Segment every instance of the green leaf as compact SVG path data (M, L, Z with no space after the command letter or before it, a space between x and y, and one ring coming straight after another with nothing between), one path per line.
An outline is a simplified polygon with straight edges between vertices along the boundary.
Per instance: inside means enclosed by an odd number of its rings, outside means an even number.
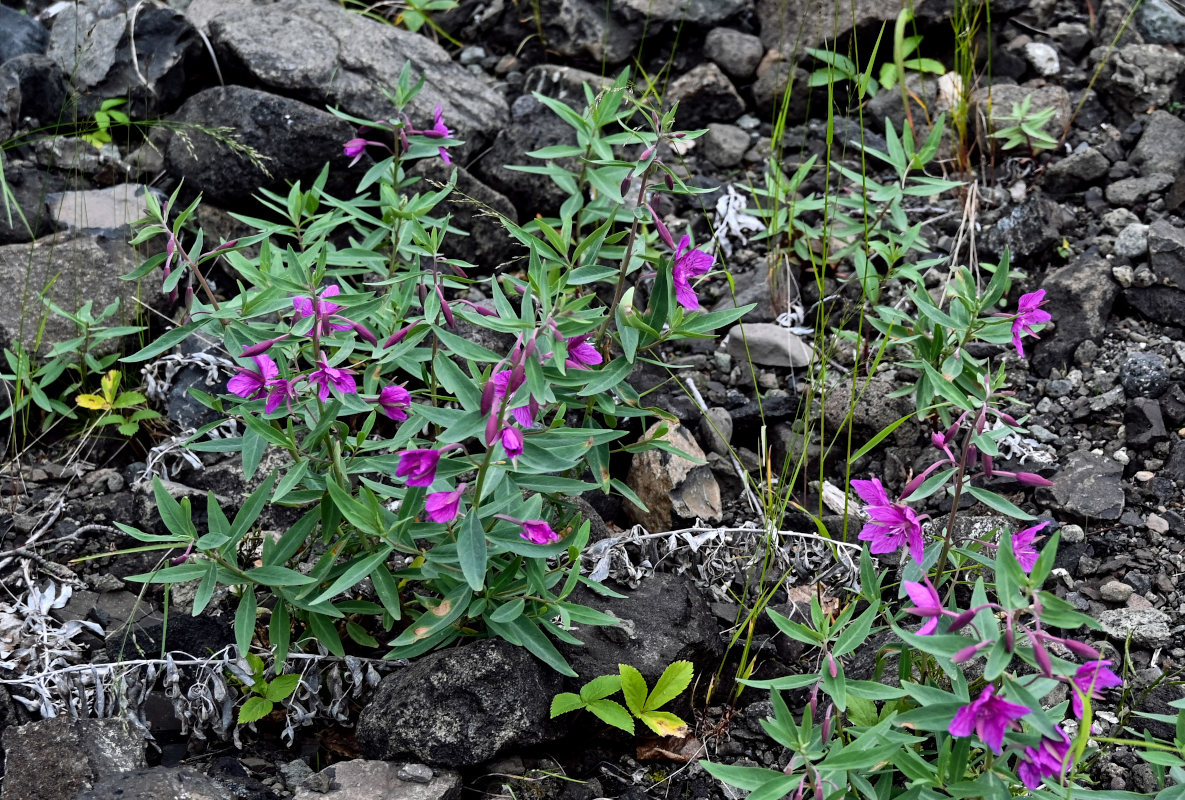
M388 545L376 552L352 562L348 568L324 591L311 601L312 606L329 600L343 591L354 586L369 575L380 564L384 563L392 550L392 546Z
M648 692L645 679L637 669L629 665L619 664L621 683L621 690L624 696L627 706L632 714L638 718L645 711L645 704Z
M598 699L587 704L586 708L607 724L618 728L632 735L634 731L634 723L628 711L616 701L605 699Z
M314 578L284 567L272 565L266 565L246 571L246 577L261 585L271 587L304 585L314 582Z
M521 597L517 597L510 601L501 605L493 612L489 614L489 618L497 622L507 623L512 621L521 615L525 607L525 600Z
M339 635L334 624L328 616L314 612L309 614L309 628L314 637L333 654L340 658L345 658L345 652Z
M271 713L274 707L274 703L264 697L256 696L249 697L239 711L238 718L238 724L248 724L259 720Z
M120 359L126 363L135 363L148 360L170 349L183 341L192 333L211 323L211 318L207 318L197 322L192 322L174 329L160 336L151 344L134 354ZM181 270L176 270L179 275Z
M602 369L592 373L589 382L578 394L583 397L599 394L617 386L632 371L633 365L622 356L612 361Z
M259 517L266 502L271 493L271 489L274 478L274 474L268 476L261 484L248 498L236 515L231 530L231 538L236 541L242 538Z
M578 695L567 692L561 692L553 698L550 708L550 717L553 718L585 707L584 703Z
M299 685L300 681L300 676L296 674L286 674L278 676L269 683L265 692L266 698L274 703L279 702L290 697Z
M485 530L477 513L469 513L462 524L458 533L457 552L463 575L473 591L480 591L484 585L488 552Z
M510 628L525 648L553 669L569 677L579 677L540 628L549 623L540 623L535 620L525 616L521 616L505 626Z
M447 593L439 603L425 612L390 644L396 647L410 645L428 639L460 618L467 609L473 593L468 584L460 584ZM499 623L489 623L494 627Z
M217 564L212 561L207 561L204 575L196 591L192 612L193 617L199 616L212 599L213 592L217 585Z
M158 511L165 526L172 534L189 539L196 539L196 531L193 526L189 515L184 512L182 506L171 496L161 480L154 476L153 481L153 489Z
M968 486L967 490L972 496L989 507L998 512L1016 519L1025 520L1032 520L1036 518L1032 515L1027 513L1011 502L992 491L973 486Z
M603 675L588 681L580 690L580 697L583 701L588 702L604 698L619 691L621 687L621 680L620 675Z
M667 667L654 686L646 700L644 706L645 710L650 711L660 708L681 694L691 683L694 667L690 661L676 661Z
M249 653L251 641L254 635L255 625L257 617L257 604L253 586L247 586L242 595L236 611L234 626L236 644L240 653Z
M719 780L748 792L752 792L774 779L794 776L784 776L779 772L768 768L732 765L717 763L701 760L700 764L704 770ZM787 791L795 787L798 783L793 783Z
M866 640L879 611L879 603L874 603L850 625L843 630L837 639L832 652L837 658L852 651Z
M253 428L249 427L244 432L242 439L242 469L247 480L252 480L268 444Z

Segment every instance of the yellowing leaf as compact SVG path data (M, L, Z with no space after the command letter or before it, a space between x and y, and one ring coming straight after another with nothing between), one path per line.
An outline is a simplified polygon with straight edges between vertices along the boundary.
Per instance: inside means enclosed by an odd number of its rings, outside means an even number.
M109 405L114 403L120 380L120 373L116 370L110 370L108 374L101 379L102 391Z
M108 410L112 406L102 397L91 394L84 394L76 396L76 404L85 408L95 410Z
M661 736L669 736L682 737L688 734L688 726L680 718L668 712L647 711L639 717L652 731Z

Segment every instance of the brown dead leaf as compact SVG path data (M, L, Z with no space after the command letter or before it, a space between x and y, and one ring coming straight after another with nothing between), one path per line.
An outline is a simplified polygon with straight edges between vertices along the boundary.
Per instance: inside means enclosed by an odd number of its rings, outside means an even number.
M820 596L820 603L825 616L833 618L839 614L840 608L840 600L828 594L829 590L824 584L813 584L809 585L792 585L786 587L789 602L800 609L799 611L804 617L808 615L811 602L816 596Z

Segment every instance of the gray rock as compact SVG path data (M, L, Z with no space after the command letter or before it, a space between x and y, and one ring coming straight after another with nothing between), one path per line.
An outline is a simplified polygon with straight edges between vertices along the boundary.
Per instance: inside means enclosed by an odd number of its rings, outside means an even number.
M4 6L0 6L0 65L15 57L27 54L44 54L49 43L49 32L35 17Z
M1121 207L1110 210L1103 215L1102 220L1105 227L1113 234L1117 234L1130 225L1139 223L1140 218L1130 210L1126 208Z
M839 431L851 409L853 430L860 436L873 436L901 418L913 414L915 410L910 397L890 397L891 392L902 387L894 372L880 372L866 382L861 381L856 387L856 402L852 404L852 389L850 381L840 381L827 392L824 407L827 429ZM888 440L904 443L909 425L901 425Z
M582 108L586 101L585 86L590 87L594 94L612 87L613 81L610 77L564 65L541 64L529 68L523 76L523 90L527 93L539 92L549 97L560 100L577 109Z
M71 119L76 111L68 105L69 94L65 74L61 67L49 56L37 54L25 54L4 62L4 69L17 75L21 89L20 117L30 118L36 126L50 126L63 119Z
M1061 22L1049 30L1050 37L1058 44L1060 51L1073 60L1077 60L1085 51L1093 41L1091 28L1081 22Z
M192 767L179 766L173 767L158 766L150 768L131 770L103 777L89 790L77 796L76 800L237 800L241 795L228 786L223 786Z
M766 115L785 106L788 119L803 119L807 113L809 93L807 89L809 78L807 71L777 51L768 51L757 68L757 80L751 89L757 112Z
M1185 167L1185 121L1174 115L1162 110L1155 110L1145 121L1142 135L1128 159L1131 164L1142 167L1145 173L1161 173L1178 176Z
M120 108L134 119L147 119L172 111L194 86L207 85L213 78L209 57L196 30L182 14L166 7L154 5L136 6L99 0L80 0L70 4L54 18L48 53L59 65L79 94L78 103L80 116L90 116L107 98L126 98L129 102ZM128 35L134 25L134 36Z
M146 767L144 738L118 719L75 719L65 716L6 728L2 734L5 756L5 772L1 800L61 800L75 797L95 785L101 779L127 770Z
M690 23L698 25L712 25L739 13L749 5L748 0L612 0L612 5L615 11L628 21L639 21L648 19L654 21Z
M765 52L764 45L759 37L729 28L715 27L707 35L704 46L704 55L719 66L723 71L733 78L745 80L753 77Z
M1109 602L1118 603L1124 603L1134 592L1134 588L1127 584L1117 580L1111 580L1099 587L1099 592L1102 599Z
M1025 58L1036 73L1043 77L1050 77L1058 74L1060 66L1057 50L1049 44L1042 42L1032 41L1023 46L1023 51Z
M451 770L441 770L435 773L423 765L407 765L382 761L356 759L337 763L317 773L324 779L317 785L330 787L326 792L307 786L299 787L294 796L295 800L424 800L450 800L460 795L461 779L459 774ZM414 766L427 770L427 781L410 778L405 774L407 766Z
M617 617L623 622L617 627L583 627L577 634L585 645L577 646L561 643L557 645L579 675L580 681L569 681L575 688L595 676L618 673L618 664L628 664L639 670L651 686L672 661L689 660L696 666L696 675L707 674L717 667L722 647L715 618L702 591L697 588L688 574L657 573L640 582L634 590L621 590L628 595L623 599L603 597L584 586L578 587L571 597L573 601ZM689 693L679 699L677 705L688 703Z
M1148 226L1141 223L1135 223L1123 229L1116 238L1112 252L1118 256L1134 260L1143 258L1148 252Z
M1081 190L1097 181L1107 174L1110 165L1105 156L1094 147L1086 147L1054 162L1047 171L1045 185L1050 192L1065 193Z
M817 48L825 46L826 42L841 38L854 29L870 28L879 29L882 23L891 23L896 18L899 10L896 6L876 0L854 0L837 13L834 4L826 0L758 0L756 10L762 40L767 48L789 55L805 56L805 48ZM923 0L918 0L913 5L918 12L933 4Z
M713 62L699 65L673 81L668 87L665 100L668 105L678 104L676 115L676 126L681 129L701 128L714 121L733 121L745 111L744 102L727 76Z
M734 125L719 123L709 123L708 132L700 141L705 157L712 163L721 168L730 168L739 165L750 145L750 136L746 131Z
M1117 206L1131 206L1148 200L1151 195L1162 192L1171 186L1174 180L1173 176L1160 173L1154 173L1145 176L1122 179L1108 184L1105 190L1105 196L1108 202Z
M647 507L646 512L629 502L625 505L626 515L652 532L669 531L676 519L720 521L723 517L720 490L706 462L705 454L687 429L679 423L672 423L668 433L661 438L699 463L663 450L650 450L634 454L625 481ZM647 432L647 437L653 436L661 423L655 423Z
M1060 228L1062 216L1059 206L1051 200L1035 195L998 220L984 235L982 240L987 250L998 256L1007 248L1011 254L1013 263L1039 255L1049 250L1060 241Z
M42 237L31 244L17 244L0 247L0 283L13 289L0 293L0 338L10 345L19 340L31 353L41 317L49 312L37 301L37 294L53 283L47 296L60 306L73 312L90 300L96 313L117 299L122 302L119 311L108 324L125 325L135 324L138 309L137 298L156 308L164 307L164 299L159 290L159 274L138 282L126 282L118 278L140 264L135 254L125 241L81 234ZM55 344L79 335L73 322L51 314L45 317L45 326L38 352L44 354Z
M4 67L0 67L0 141L5 141L11 138L19 123L19 119L21 103L21 86L19 76L14 72Z
M1151 285L1147 286L1134 286L1124 290L1124 299L1127 304L1145 318L1153 322L1163 325L1179 327L1182 319L1182 308L1185 308L1185 291L1170 286Z
M1162 356L1151 352L1132 351L1128 354L1120 364L1119 379L1127 396L1133 398L1153 398L1160 397L1168 387L1170 380L1168 363Z
M155 192L161 207L167 200L167 195L143 185L128 183L102 189L51 193L46 196L47 213L59 228L100 235L111 238L131 238L132 224L147 215L146 192Z
M238 143L256 152L258 159L229 148L223 141L195 130L179 131L171 136L164 154L169 173L185 180L187 189L201 191L207 198L234 207L262 187L286 192L287 181L300 181L309 186L327 161L332 165L327 190L340 196L352 194L361 171L353 173L347 169L349 161L342 151L342 144L354 136L354 127L330 114L293 99L239 86L229 86L205 90L188 99L175 116L176 123L232 128Z
M1086 522L1096 522L1100 520L1117 520L1121 515L1126 501L1122 483L1122 466L1108 457L1084 451L1077 451L1067 456L1053 481L1052 494L1059 508L1069 514Z
M1123 111L1134 116L1149 108L1168 105L1174 95L1181 72L1185 69L1185 56L1158 44L1139 44L1133 43L1114 49L1102 46L1091 51L1090 58L1092 64L1102 63L1098 84L1100 93Z
M587 0L541 0L539 8L544 37L549 47L562 56L597 63L618 64L631 58L637 50L643 30L643 25L626 23L615 14L607 14L605 5Z
M700 419L698 430L699 440L706 443L707 449L722 456L728 456L733 432L733 420L727 408L716 406L708 408L705 415Z
M734 326L729 332L728 351L734 360L749 360L758 365L801 368L810 363L813 353L812 348L790 330L775 323L757 323Z
M550 701L561 688L560 675L538 661L524 649L499 639L486 639L421 656L409 666L384 678L370 703L361 711L357 731L358 745L368 758L390 760L405 754L425 763L450 767L476 766L506 751L554 741L561 733L561 725L550 719Z
M1144 647L1154 648L1169 644L1171 640L1170 619L1163 611L1153 608L1123 608L1102 611L1097 619L1106 635L1118 642L1126 641L1130 635L1133 644Z
M1151 43L1171 45L1185 45L1185 13L1167 0L1143 0L1136 13L1136 23L1145 40Z
M914 127L914 141L920 145L930 135L931 127L926 121L951 110L940 97L938 89L938 77L931 74L909 71L906 76L906 95ZM879 127L891 121L895 131L900 135L909 123L900 90L881 91L867 102L865 114Z
M0 213L0 245L28 242L52 232L56 229L52 219L45 211L44 199L47 193L65 189L65 180L53 173L43 171L29 166L5 164L4 176L14 201L10 225L8 213Z
M284 0L267 6L237 5L215 15L209 24L210 37L221 59L223 72L237 75L239 81L295 98L320 109L329 104L357 117L381 121L395 112L381 89L393 84L405 64L411 63L414 78L423 75L426 85L405 111L414 124L430 125L436 105L442 105L445 122L466 145L459 153L478 152L507 121L507 105L500 94L450 58L446 51L427 37L353 13L339 4L305 0ZM323 156L312 168L319 169L324 160Z
M1096 340L1102 336L1119 288L1111 274L1111 265L1104 259L1096 255L1086 255L1049 274L1041 285L1046 291L1046 309L1053 317L1057 328L1051 333L1043 333L1040 340L1034 344L1031 364L1038 375L1047 376L1051 368L1067 366L1078 346L1088 340Z
M1144 448L1165 440L1168 436L1159 404L1154 398L1138 397L1131 400L1127 407L1124 419L1126 443L1133 448Z
M1149 228L1148 239L1150 258L1150 267L1158 279L1178 288L1185 289L1185 229L1174 227L1167 220L1161 219L1153 223Z

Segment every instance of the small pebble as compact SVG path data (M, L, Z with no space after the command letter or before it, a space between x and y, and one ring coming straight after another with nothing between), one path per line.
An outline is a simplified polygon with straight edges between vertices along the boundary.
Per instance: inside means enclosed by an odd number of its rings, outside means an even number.
M1150 480L1156 476L1153 472L1146 470L1142 470L1135 473L1135 479L1141 482L1146 482Z
M1168 521L1164 518L1154 513L1148 515L1144 523L1148 529L1156 533L1164 534L1168 532L1170 527Z
M1112 580L1103 584L1099 590L1101 598L1109 602L1118 603L1124 603L1134 594L1134 588L1122 582L1116 580Z
M1085 540L1085 534L1084 530L1081 526L1074 524L1069 524L1060 527L1061 539L1062 543L1077 543Z

